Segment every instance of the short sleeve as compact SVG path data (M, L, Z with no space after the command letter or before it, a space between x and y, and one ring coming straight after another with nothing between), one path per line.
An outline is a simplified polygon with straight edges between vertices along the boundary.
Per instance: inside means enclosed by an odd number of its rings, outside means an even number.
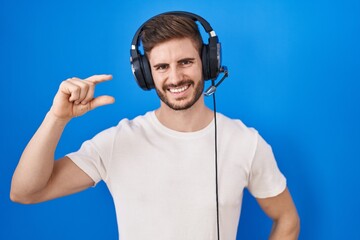
M85 141L81 146L79 150L75 152L66 155L81 169L97 184L99 181L107 179L107 167L111 159L112 154L113 150L113 145L116 132L116 128L114 127L101 132L94 137L90 140Z
M101 161L101 157L89 139L88 141L86 141L82 144L80 149L76 152L70 153L66 155L96 183L94 184L96 184L102 180L101 173L105 171L106 170L101 167L102 166Z
M248 188L250 192L254 197L259 198L264 198L276 196L284 191L286 187L286 179L279 169L272 150L271 146L258 134L257 145L252 163L249 177Z

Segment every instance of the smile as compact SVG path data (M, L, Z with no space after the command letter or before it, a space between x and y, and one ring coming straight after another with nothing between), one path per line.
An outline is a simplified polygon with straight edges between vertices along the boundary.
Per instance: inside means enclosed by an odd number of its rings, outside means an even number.
M172 93L180 93L186 91L188 89L190 85L185 85L185 86L174 88L169 88L168 90Z

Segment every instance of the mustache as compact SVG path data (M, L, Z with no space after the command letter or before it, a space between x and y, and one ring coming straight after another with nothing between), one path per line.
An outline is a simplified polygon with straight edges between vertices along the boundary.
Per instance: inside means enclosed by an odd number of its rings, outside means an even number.
M163 90L165 91L170 88L175 88L180 87L186 85L190 85L194 84L194 81L190 80L182 80L176 84L167 84L163 86Z

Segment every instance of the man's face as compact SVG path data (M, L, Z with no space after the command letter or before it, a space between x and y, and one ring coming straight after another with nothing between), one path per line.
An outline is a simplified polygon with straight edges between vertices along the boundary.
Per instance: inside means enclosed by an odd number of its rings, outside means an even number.
M201 97L204 86L202 75L202 64L199 54L192 41L188 38L184 38L180 39L174 39L157 45L150 51L148 55L157 94L163 103L164 103L173 110L184 110L190 108Z

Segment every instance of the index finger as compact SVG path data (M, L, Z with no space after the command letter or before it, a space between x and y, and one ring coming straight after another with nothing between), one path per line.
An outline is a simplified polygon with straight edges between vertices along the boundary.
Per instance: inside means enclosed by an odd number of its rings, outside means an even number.
M89 77L83 80L96 84L103 82L108 81L112 79L112 75L106 74L103 74L99 75L94 75Z

